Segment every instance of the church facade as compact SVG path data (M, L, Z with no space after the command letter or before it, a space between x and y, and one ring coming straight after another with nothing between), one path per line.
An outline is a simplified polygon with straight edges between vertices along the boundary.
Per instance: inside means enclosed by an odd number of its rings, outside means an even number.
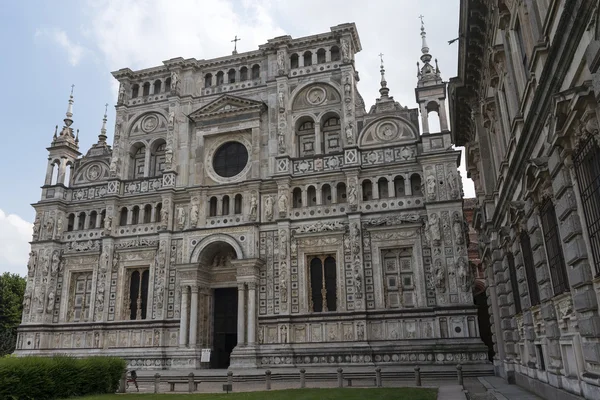
M457 171L460 152L453 149L445 111L446 86L429 52L422 27L423 46L416 93L419 109L400 106L389 94L382 64L380 96L368 112L356 86L359 79L353 59L362 48L355 24L341 24L322 34L295 39L288 36L274 38L254 51L208 60L174 58L157 67L136 71L124 68L112 74L120 82L113 145L107 144L106 115L97 143L82 157L73 128L72 95L62 131L57 130L49 148L48 170L36 214L22 324L19 330L17 354L122 355L134 368L263 367L356 364L485 364L488 351L479 338L468 259L460 176ZM428 114L439 114L441 132L429 132ZM201 349L212 349L209 363L201 364Z

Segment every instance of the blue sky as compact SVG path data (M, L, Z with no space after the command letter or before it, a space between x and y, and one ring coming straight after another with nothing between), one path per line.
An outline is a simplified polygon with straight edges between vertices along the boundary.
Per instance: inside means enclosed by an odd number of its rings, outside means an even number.
M329 31L329 27L346 22L356 22L364 50L357 55L356 65L361 77L359 88L368 109L378 95L379 53L383 51L390 94L403 105L415 107L416 64L420 55L420 14L424 14L430 52L438 59L443 78L447 80L456 75L458 42L449 46L447 41L456 38L458 29L458 0L436 0L428 2L409 0L360 1L356 0L239 0L113 0L79 1L58 0L54 1L0 1L0 51L3 57L0 67L5 96L0 97L4 150L0 165L3 172L0 177L0 270L25 274L34 211L30 204L39 199L46 169L47 151L56 125L62 126L70 88L74 84L74 128L80 130L80 150L83 154L98 139L105 103L109 104L109 142L112 137L117 86L110 72L125 67L139 69L159 65L162 61L175 57L204 59L231 54L233 35L243 38L237 45L240 52L253 50L271 38L285 34L297 37ZM472 185L465 183L465 191L472 194Z

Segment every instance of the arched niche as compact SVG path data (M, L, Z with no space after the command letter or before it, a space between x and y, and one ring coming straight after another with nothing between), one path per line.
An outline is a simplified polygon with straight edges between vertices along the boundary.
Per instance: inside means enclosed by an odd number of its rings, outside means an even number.
M106 161L96 161L79 166L76 171L75 175L73 178L73 184L75 185L89 183L93 183L104 180L108 179L109 175L109 167Z
M190 263L204 263L204 265L210 265L212 262L214 257L219 251L231 248L235 253L234 259L243 259L244 257L243 250L235 238L225 234L216 234L204 238L197 244L192 252L190 259Z
M418 137L418 133L415 127L408 121L399 117L384 117L371 122L364 128L360 134L358 143L361 148L402 144L415 141Z
M129 136L148 135L146 134L166 133L168 125L166 117L162 114L157 112L149 112L142 115L135 119L131 125L129 132Z
M299 110L316 107L329 106L333 104L339 104L341 101L341 97L339 91L329 84L323 83L317 83L313 84L309 84L296 90L292 95L292 110Z

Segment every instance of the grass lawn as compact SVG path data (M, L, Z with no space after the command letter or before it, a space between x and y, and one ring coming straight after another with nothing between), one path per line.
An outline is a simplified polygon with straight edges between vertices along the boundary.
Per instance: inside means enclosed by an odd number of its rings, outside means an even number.
M435 400L437 396L437 389L423 388L340 388L335 389L306 389L274 390L267 392L253 392L222 394L122 394L80 397L79 400L144 400L157 398L163 400L258 400L268 399L273 400L312 400L316 399L323 400L394 400L398 399L409 400Z

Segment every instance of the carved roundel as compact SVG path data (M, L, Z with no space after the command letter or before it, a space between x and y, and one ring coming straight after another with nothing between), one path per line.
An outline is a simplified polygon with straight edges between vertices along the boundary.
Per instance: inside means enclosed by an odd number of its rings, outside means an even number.
M98 179L101 175L102 171L99 165L93 165L92 166L88 168L86 174L86 178L90 181L94 181Z
M151 115L146 116L142 121L141 126L143 131L147 133L149 133L153 131L157 128L159 123L158 118L156 115L151 114Z
M320 87L315 87L310 89L307 93L306 97L308 102L313 105L318 105L323 103L326 99L326 92L324 88Z
M398 126L392 122L387 121L382 123L377 127L376 134L378 138L382 141L389 141L394 140L398 137L399 131Z

